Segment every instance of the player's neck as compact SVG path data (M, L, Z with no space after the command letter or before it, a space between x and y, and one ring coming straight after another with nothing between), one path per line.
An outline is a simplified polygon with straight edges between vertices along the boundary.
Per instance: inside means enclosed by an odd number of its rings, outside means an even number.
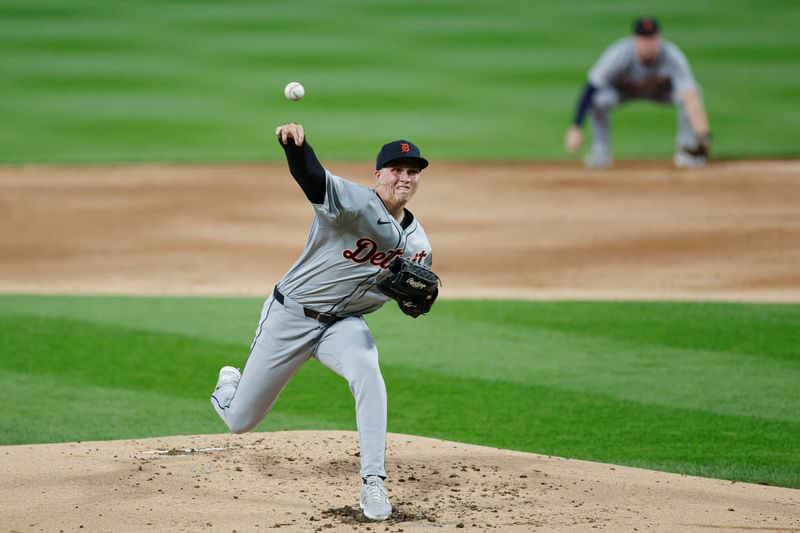
M397 199L390 197L384 193L379 187L375 190L389 213L391 215L400 223L404 219L405 213L405 203L400 203Z
M398 223L402 222L405 216L405 211L404 204L397 203L396 205L392 206L384 200L384 204L386 207L388 212L396 219Z

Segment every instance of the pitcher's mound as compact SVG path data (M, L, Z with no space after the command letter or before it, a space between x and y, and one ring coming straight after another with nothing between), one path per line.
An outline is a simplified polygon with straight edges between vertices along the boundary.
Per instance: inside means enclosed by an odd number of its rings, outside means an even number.
M367 522L358 510L359 460L357 434L343 431L293 431L240 435L184 436L138 440L11 446L0 448L0 525L4 531L249 531L279 529L290 531L394 531L488 529L503 531L663 531L734 530L800 531L800 490L788 489L677 475L395 434L389 435L387 486L395 511L386 523Z

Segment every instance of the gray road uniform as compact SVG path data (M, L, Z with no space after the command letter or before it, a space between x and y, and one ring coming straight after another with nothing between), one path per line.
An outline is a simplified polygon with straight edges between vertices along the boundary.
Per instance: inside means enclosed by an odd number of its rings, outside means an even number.
M361 448L361 476L386 476L384 466L387 424L387 396L378 361L378 351L364 315L380 308L389 298L375 288L375 282L385 275L391 259L407 256L429 267L432 261L431 246L423 227L407 209L402 225L388 212L376 191L354 184L319 167L319 187L312 195L307 185L292 171L313 204L314 218L303 253L276 286L272 295L265 301L253 343L238 386L232 384L216 389L211 400L215 410L233 433L247 432L264 419L295 372L312 357L347 380L356 403L356 418ZM306 142L301 148L286 148L288 158L291 151L306 150L316 159Z
M660 53L652 63L644 64L638 58L633 37L624 37L607 48L589 72L587 90L591 91L588 109L583 110L588 112L593 141L592 153L601 156L610 155L611 150L609 136L610 112L619 105L634 99L643 99L676 105L678 109L678 129L676 143L678 147L695 147L698 143L698 139L690 124L680 97L687 89L695 89L700 92L686 57L678 47L669 41L662 40ZM584 116L579 106L575 121L579 127Z

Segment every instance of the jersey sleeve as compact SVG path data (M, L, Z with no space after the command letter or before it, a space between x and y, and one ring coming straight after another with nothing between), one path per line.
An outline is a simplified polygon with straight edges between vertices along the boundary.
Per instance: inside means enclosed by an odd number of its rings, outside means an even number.
M598 89L610 86L617 80L630 60L630 52L629 48L633 45L631 40L630 44L627 40L621 40L614 43L607 48L590 70L588 76L589 83Z
M664 52L666 56L666 70L671 80L675 97L680 98L688 89L696 89L696 83L694 78L688 61L686 57L678 47L671 43L664 43Z
M350 217L356 214L363 208L366 203L363 188L326 170L325 189L325 196L323 201L318 204L313 204L317 213L326 219L332 221L340 221Z
M307 138L302 145L298 147L292 141L283 146L279 138L278 142L283 147L291 173L304 192L309 201L315 204L323 202L325 191L325 171L315 154Z

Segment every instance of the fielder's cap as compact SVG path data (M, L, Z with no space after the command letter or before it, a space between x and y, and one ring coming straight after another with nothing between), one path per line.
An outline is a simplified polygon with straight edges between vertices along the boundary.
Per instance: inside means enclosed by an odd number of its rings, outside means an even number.
M651 17L643 17L635 20L633 27L633 34L641 36L651 36L659 33L659 25L657 20Z
M419 148L411 142L406 140L396 140L383 145L377 156L376 165L376 170L379 170L390 163L401 159L412 160L419 165L420 170L426 168L429 164L427 160L421 156Z

